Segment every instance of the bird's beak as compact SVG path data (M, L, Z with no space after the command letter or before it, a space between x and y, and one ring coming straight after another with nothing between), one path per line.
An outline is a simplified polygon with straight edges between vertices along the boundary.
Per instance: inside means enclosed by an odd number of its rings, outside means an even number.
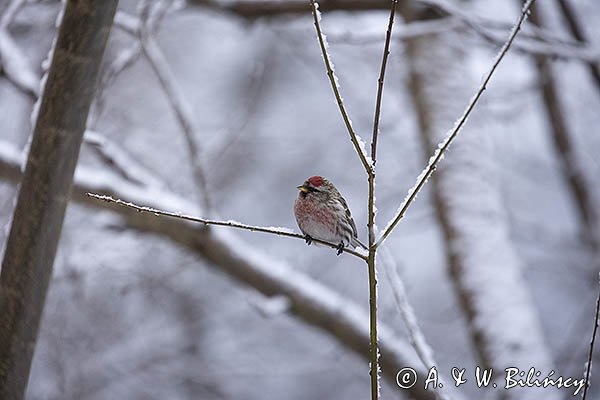
M296 188L302 192L307 193L309 192L309 189L303 185L299 186Z

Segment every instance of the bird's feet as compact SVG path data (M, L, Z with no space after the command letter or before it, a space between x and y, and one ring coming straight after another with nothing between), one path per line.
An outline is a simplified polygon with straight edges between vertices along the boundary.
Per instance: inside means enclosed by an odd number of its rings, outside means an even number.
M338 256L342 254L343 251L345 246L343 242L339 242L341 243L336 247L337 251L337 254Z
M307 234L304 237L305 241L307 245L311 245L311 244L313 240L311 236Z

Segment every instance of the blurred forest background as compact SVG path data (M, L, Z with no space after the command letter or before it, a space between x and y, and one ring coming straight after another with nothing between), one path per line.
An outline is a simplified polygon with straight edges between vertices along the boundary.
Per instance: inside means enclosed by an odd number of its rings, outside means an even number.
M296 227L292 209L298 186L310 175L323 175L335 183L350 205L362 239L366 242L367 179L347 136L328 82L307 1L228 0L120 1L78 165L73 198L67 212L27 392L27 399L355 399L369 396L368 341L356 343L334 319L337 311L365 317L351 326L368 329L368 283L366 266L358 259L291 239L224 228L188 227L86 198L83 193L92 191L171 211L238 220L255 225ZM419 198L386 243L417 319L442 374L449 376L451 367L537 367L543 379L552 368L561 376L581 378L589 347L600 267L600 160L600 3L592 0L537 0L531 16L460 135ZM386 225L441 139L451 127L477 89L522 8L518 0L457 1L400 1L386 78L377 169L377 223ZM0 219L0 243L6 242L24 155L32 127L30 119L53 40L60 1L0 1ZM323 23L348 111L359 134L369 139L390 2L375 0L322 1ZM402 363L386 360L386 353L403 354L419 368L389 277L379 266L379 320L382 325L383 397L401 399L420 395L396 387L393 378ZM462 398L572 398L573 390L547 389L544 394L478 389L472 381L457 390ZM600 375L596 367L589 399L600 398ZM331 314L314 312L324 306Z

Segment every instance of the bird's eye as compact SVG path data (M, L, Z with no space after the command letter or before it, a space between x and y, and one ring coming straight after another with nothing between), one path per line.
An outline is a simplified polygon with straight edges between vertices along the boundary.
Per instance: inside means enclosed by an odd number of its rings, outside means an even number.
M319 192L319 190L311 186L308 186L308 190L312 193L315 192Z

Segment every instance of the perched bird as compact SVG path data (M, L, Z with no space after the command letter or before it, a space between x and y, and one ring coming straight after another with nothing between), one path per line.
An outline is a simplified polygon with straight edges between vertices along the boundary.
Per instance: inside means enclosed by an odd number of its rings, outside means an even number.
M349 245L355 248L359 247L366 248L359 240L355 223L345 200L334 185L326 179L320 176L311 176L302 185L297 187L299 193L294 205L294 210L297 223L309 246L314 238L332 243L338 243L337 254L340 255L345 247Z

